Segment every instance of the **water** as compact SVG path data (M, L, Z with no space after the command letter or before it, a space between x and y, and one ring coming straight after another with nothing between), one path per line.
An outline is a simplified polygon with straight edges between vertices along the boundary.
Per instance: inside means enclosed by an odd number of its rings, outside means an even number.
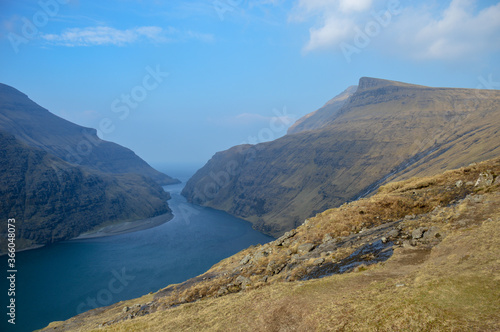
M17 253L16 260L18 270L16 284L16 326L7 323L7 301L6 256L0 256L2 307L0 331L29 331L45 327L52 321L67 319L81 312L96 306L102 306L137 297L156 291L172 283L179 283L204 272L217 262L253 244L270 242L272 238L252 229L250 223L222 212L189 204L180 194L183 184L164 187L173 196L169 203L175 216L173 220L155 228L137 232L103 238L63 242L38 249ZM181 176L181 180L185 180L186 176Z

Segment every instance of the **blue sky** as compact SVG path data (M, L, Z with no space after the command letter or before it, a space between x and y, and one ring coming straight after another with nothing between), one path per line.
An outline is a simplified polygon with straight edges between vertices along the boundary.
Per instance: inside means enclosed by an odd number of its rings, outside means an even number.
M293 120L315 110L364 75L432 86L500 89L500 1L455 0L451 1L311 0L221 0L195 1L123 0L98 1L58 0L1 0L0 7L0 82L13 86L50 111L78 124L99 129L102 138L127 146L153 165L193 163L201 166L216 152L241 143L256 143L282 136Z

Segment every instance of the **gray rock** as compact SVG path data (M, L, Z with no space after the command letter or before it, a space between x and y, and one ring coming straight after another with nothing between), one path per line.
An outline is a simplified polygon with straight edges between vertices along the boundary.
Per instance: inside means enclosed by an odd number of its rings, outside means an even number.
M413 247L412 245L411 247L410 241L406 240L404 240L402 244L403 248L408 249L412 249Z
M130 308L127 306L125 306L122 310L123 314L124 313L128 312Z
M455 184L457 188L461 188L463 185L464 184L462 180L458 180Z
M391 238L395 238L395 237L399 236L400 232L400 230L398 229L394 229L390 231L387 235L387 237Z
M217 295L218 294L220 296L227 294L229 292L227 287L226 286L222 286L218 291Z
M331 234L327 233L328 234L325 234L322 240L322 243L326 243L331 241L333 240L333 236L332 238Z
M426 242L430 242L441 237L442 236L438 227L434 226L432 226L425 232L422 238L422 241Z
M325 259L323 258L319 258L315 260L314 260L312 264L315 265L320 265L324 263Z
M269 250L259 250L255 255L253 261L256 262L268 256L269 256L270 253Z
M245 288L252 285L252 283L250 279L241 275L236 278L235 283L236 285L240 285L242 289L246 289Z
M271 273L272 275L277 274L278 274L282 271L285 266L285 264L277 262L273 260L272 261L271 260L266 268L266 271Z
M301 245L300 245L297 250L298 250L298 253L305 254L303 253L307 253L314 249L315 245L311 243L306 243Z
M249 262L252 257L251 255L247 255L240 261L239 265L245 265Z
M492 174L491 171L488 170L487 172L483 172L481 173L476 181L475 186L478 187L487 187L492 185L494 179Z
M294 229L290 231L285 233L285 234L273 242L277 246L282 246L284 241L292 237L297 234L297 230L295 229Z
M420 227L416 229L412 232L412 239L418 239L422 238L422 237L424 233L427 229L428 228Z
M482 195L468 195L466 198L469 202L474 203L482 203L484 199L484 196Z

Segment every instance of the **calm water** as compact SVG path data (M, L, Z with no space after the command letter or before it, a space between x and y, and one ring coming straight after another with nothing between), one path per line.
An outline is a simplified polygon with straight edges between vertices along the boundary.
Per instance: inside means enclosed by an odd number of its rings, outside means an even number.
M164 187L173 196L169 203L175 216L173 220L158 227L138 232L103 238L65 242L34 250L18 253L16 259L18 270L16 284L16 326L7 323L7 309L6 256L0 257L1 266L2 319L0 325L0 331L29 331L44 327L51 321L63 320L96 306L108 305L116 302L141 296L149 292L153 292L170 284L184 281L202 273L219 261L253 244L269 242L272 238L253 230L250 223L213 209L200 207L190 204L179 194L184 184ZM173 173L183 180L187 177Z

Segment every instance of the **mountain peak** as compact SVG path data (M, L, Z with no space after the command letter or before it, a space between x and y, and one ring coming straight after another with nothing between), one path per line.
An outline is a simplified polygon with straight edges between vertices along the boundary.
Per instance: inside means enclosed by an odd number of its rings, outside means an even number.
M400 82L382 79L369 77L361 77L359 81L358 90L359 91L363 91L378 88L390 86L409 87L424 87L417 85Z

